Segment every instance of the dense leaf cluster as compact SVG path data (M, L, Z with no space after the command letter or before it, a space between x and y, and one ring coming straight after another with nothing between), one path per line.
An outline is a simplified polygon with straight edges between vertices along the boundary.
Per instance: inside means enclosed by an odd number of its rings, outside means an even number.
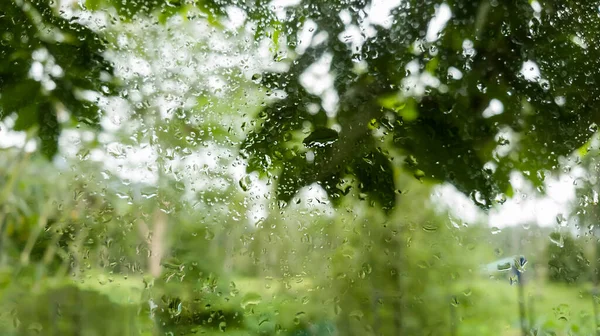
M275 61L289 64L289 70L282 72L267 72L257 77L267 89L285 91L286 97L264 108L258 117L259 126L249 134L242 148L250 161L249 169L278 174L278 196L287 202L303 186L318 182L334 201L353 189L388 210L395 205L394 170L401 162L420 179L450 182L472 197L482 207L490 207L502 193L510 194L509 174L516 169L538 186L544 181L542 171L556 169L560 157L584 145L594 131L598 117L594 107L599 96L596 81L598 9L591 3L555 1L531 4L517 1L451 1L441 4L404 1L391 11L389 28L369 23L370 1L306 1L284 8L285 16L277 15L267 3L226 0L185 1L87 1L90 9L114 9L125 20L159 11L164 16L199 8L216 26L230 5L241 8L255 27L256 39L271 38L279 48ZM103 91L103 72L110 73L110 66L102 56L104 47L98 35L85 27L56 15L46 1L10 1L2 3L1 26L8 28L2 36L1 55L1 118L17 112L15 129L22 130L38 125L44 153L54 155L60 127L55 114L63 108L77 119L97 123L98 109L77 94L82 90ZM300 76L322 57L330 57L333 89L339 98L334 111L327 114L324 108L313 111L313 105L322 106L322 98L300 83ZM300 33L309 19L317 25L314 34L326 33L326 39L303 50L298 49ZM433 25L443 6L450 10L452 19L437 29ZM359 43L352 43L351 25L360 30Z
M103 56L105 45L97 34L85 26L59 16L47 1L39 0L32 1L18 0L11 0L0 3L0 25L2 32L0 39L0 121L16 112L15 130L28 130L37 126L43 154L52 157L57 151L57 143L61 128L57 115L61 113L70 115L73 120L96 126L99 119L98 106L85 97L85 91L109 92L109 81L112 70L109 63Z

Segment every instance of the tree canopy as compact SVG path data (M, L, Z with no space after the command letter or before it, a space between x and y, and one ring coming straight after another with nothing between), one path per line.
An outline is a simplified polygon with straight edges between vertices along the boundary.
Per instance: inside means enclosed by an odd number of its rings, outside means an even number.
M215 26L231 6L242 10L254 29L256 41L270 37L278 48L277 61L285 66L253 76L269 91L282 90L286 96L265 106L256 119L256 125L241 146L250 163L249 169L277 175L279 197L287 202L301 187L318 182L334 200L346 192L348 180L386 209L393 208L396 194L392 161L399 160L420 179L450 182L485 208L510 191L509 175L512 170L520 171L537 186L544 180L537 172L556 169L558 158L583 146L594 131L599 117L594 107L598 96L595 70L598 59L595 43L599 19L595 5L560 1L545 2L543 7L519 1L453 1L426 4L405 0L392 9L386 22L379 26L371 1L307 1L283 6L279 14L264 2L216 1L108 1L92 0L85 2L90 9L115 8L123 21L157 11L164 15L182 15L196 11L213 18ZM58 15L46 1L10 1L2 3L3 15L1 24L9 29L3 34L1 78L2 91L1 118L17 113L16 129L37 128L43 151L50 157L55 154L58 133L57 110L66 110L74 121L97 124L99 109L81 93L90 90L109 95L111 67L103 53L106 47L102 34ZM319 92L300 78L319 62L330 62L331 86ZM314 26L311 34L323 37L302 49L302 30Z

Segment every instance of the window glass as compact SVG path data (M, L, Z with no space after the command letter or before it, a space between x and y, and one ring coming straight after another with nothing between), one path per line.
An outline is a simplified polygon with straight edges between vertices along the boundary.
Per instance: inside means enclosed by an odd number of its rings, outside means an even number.
M598 288L600 267L598 126L600 10L597 3L584 1L408 0L5 0L0 1L0 306L0 335L295 335L593 335L599 331Z

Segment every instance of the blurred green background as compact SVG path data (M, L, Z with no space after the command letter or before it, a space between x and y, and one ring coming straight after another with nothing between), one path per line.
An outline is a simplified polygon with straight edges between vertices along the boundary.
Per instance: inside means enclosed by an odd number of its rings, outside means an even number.
M598 190L597 88L595 43L599 29L598 8L569 1L530 2L464 1L430 2L312 1L282 2L151 0L5 1L0 5L0 335L298 335L598 335L600 248L597 238ZM553 204L551 188L566 196Z

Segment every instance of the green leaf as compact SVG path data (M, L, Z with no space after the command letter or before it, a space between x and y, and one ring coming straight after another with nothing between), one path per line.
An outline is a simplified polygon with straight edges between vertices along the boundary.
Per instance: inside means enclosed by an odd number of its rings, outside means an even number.
M40 149L43 155L50 159L58 152L58 140L60 133L60 127L55 110L50 103L44 103L39 106L38 118L39 126L39 137L41 141L41 147Z
M0 94L0 119L2 119L13 112L19 112L24 107L31 103L32 96L36 96L38 94L40 87L39 83L30 79L25 79L25 78L16 83L11 83L2 88L2 92Z
M331 144L337 140L339 136L338 132L329 128L320 127L315 130L308 136L303 140L304 145L308 147L324 147Z
M359 187L360 191L367 194L369 198L379 204L384 211L389 212L394 208L396 200L396 191L394 180L394 170L392 165L387 156L380 151L376 150L367 154L361 158L357 159L352 166L354 175L356 176L359 183Z
M13 128L14 130L19 131L24 131L29 129L38 123L38 113L39 105L35 102L20 109L17 115L17 119Z

